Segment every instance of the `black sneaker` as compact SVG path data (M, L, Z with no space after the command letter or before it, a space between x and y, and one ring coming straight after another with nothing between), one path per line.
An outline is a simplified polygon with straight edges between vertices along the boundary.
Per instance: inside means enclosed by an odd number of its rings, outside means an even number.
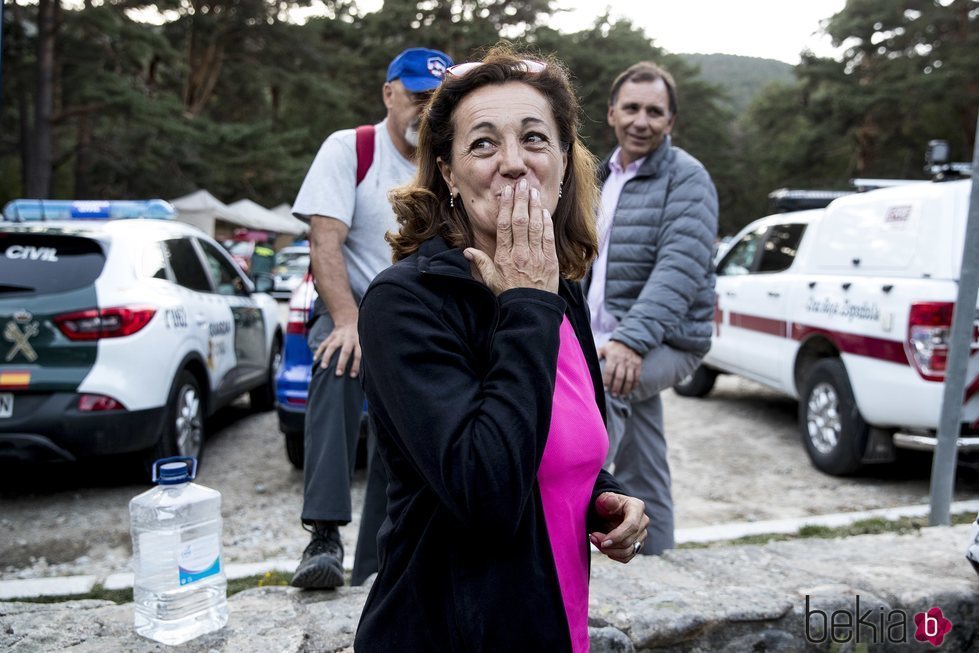
M291 586L307 589L329 589L339 587L344 584L342 562L344 553L338 528L334 525L324 525L316 523L313 528L311 541L304 551L301 561L291 581Z

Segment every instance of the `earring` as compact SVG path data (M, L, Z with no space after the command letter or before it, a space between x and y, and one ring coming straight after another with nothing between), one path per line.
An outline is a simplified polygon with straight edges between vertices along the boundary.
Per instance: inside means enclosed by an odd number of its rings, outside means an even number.
M449 209L454 208L454 194L450 193L449 203L450 207L451 208Z
M559 182L559 189L558 198L561 199L563 194L563 182Z

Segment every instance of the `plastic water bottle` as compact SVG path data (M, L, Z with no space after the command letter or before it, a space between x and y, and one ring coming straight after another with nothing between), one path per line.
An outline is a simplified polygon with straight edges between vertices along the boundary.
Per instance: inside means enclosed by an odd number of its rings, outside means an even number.
M225 626L228 616L226 593L227 584L221 557L222 520L220 511L221 495L217 491L191 482L196 476L197 460L188 456L157 460L153 466L153 479L158 485L130 500L131 531L133 544L135 629L138 634L168 645L179 644Z

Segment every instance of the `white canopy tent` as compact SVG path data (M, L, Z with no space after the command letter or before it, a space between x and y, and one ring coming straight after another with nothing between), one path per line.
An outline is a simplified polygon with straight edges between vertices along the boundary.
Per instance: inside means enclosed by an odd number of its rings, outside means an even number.
M303 238L308 238L309 229L309 225L305 222L295 217L294 216L291 205L287 203L284 203L272 208L271 211L284 218L298 222L304 226ZM282 246L293 244L298 241L298 236L297 239L291 243L286 243Z
M281 216L288 217L294 217L291 205L287 203L284 203L272 208L271 211Z
M284 215L271 211L248 199L242 199L227 206L206 190L202 189L188 195L171 201L177 212L177 220L196 226L218 240L230 239L239 228L276 234L276 246L280 247L305 234L308 230L308 225L290 215Z
M284 216L265 208L249 199L241 199L229 205L230 209L244 218L247 224L243 225L253 229L272 232L280 234L299 235L306 233L308 229L306 224L291 216Z
M239 226L249 226L242 223L246 220L237 212L216 198L206 190L201 189L190 194L170 201L177 212L177 220L193 225L210 235L214 236L219 222L227 223L232 228Z

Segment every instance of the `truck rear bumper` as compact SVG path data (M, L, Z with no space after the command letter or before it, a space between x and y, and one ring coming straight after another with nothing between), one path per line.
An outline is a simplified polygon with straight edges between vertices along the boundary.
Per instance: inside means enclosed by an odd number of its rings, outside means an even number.
M896 432L893 436L893 440L894 446L900 448L924 451L934 451L937 447L937 435L926 435ZM979 437L975 436L966 436L957 438L956 444L958 452L967 451L979 451Z

